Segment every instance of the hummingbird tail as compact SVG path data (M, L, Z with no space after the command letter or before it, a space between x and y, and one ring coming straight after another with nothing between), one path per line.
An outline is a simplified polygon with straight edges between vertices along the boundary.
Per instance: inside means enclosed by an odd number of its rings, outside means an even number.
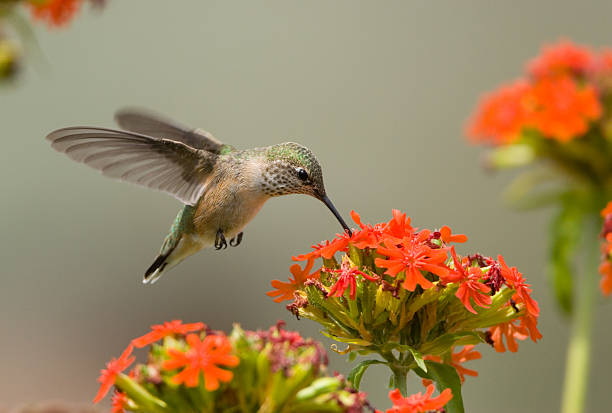
M150 267L146 271L143 280L143 284L152 284L156 282L161 276L166 268L168 264L167 259L172 251L167 252L169 253L157 255L157 257Z
M151 284L158 280L167 265L166 259L167 259L169 254L164 254L162 255L158 255L154 261L151 265L146 271L143 280L143 284Z

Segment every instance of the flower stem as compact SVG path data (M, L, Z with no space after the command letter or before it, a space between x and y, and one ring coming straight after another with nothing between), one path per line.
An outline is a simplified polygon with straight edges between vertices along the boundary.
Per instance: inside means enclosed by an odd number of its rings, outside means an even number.
M402 396L406 397L408 396L407 391L407 376L409 371L405 368L401 367L398 368L391 366L391 369L393 374L393 378L394 386L399 389Z
M561 409L562 413L583 413L586 398L589 370L594 312L594 308L596 301L599 257L599 220L597 216L591 216L585 231L584 244L586 248L584 257L585 261L584 272L578 290L577 303L572 321L572 330L567 352L566 369Z
M407 376L410 371L410 367L402 365L402 363L394 356L392 352L388 351L384 351L379 354L387 361L387 364L392 371L393 379L393 386L399 390L403 397L407 397Z

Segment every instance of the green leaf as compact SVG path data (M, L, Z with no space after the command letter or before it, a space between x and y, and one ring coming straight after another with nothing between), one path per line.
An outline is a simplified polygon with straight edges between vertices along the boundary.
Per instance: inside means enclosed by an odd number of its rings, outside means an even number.
M422 354L416 350L412 347L408 345L396 343L387 343L380 348L384 351L396 350L400 352L409 352L413 357L418 367L427 372L427 368L424 362Z
M423 358L421 354L415 350L411 348L409 350L411 353L418 367L421 369L425 372L427 372L427 367Z
M354 389L359 390L360 383L362 379L363 375L369 366L375 364L387 364L386 362L379 360L370 359L372 360L366 360L361 362L356 366L352 369L347 378L347 379L352 385Z
M550 230L552 242L550 253L552 282L557 302L563 312L567 315L571 314L573 305L573 276L574 272L573 263L576 254L581 233L581 229L584 218L584 214L579 202L575 202L574 197L570 194L565 198L558 215L552 222Z
M431 380L435 383L438 390L440 392L447 388L451 389L453 397L452 398L445 407L446 413L464 413L464 409L461 391L461 382L455 368L447 364L437 363L429 360L424 362L427 366L427 372L420 369L413 370L420 376Z

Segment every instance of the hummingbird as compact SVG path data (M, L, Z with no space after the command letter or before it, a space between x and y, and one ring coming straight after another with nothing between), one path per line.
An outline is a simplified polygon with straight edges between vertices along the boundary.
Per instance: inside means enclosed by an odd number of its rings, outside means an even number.
M292 194L309 195L323 202L350 235L351 230L326 194L321 166L313 153L305 146L291 141L265 147L241 150L220 141L207 131L192 128L153 112L131 108L118 111L114 117L121 130L81 126L62 128L49 133L46 138L54 149L77 161L101 171L103 175L168 193L183 203L156 258L144 274L143 284L151 284L158 280L163 273L201 249L214 246L217 251L228 246L237 246L242 242L244 228L255 216L266 201L273 197Z

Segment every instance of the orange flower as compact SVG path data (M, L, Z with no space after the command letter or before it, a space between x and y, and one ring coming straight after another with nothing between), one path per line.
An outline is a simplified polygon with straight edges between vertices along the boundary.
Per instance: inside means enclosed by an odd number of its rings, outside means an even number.
M355 222L360 228L360 230L355 232L351 238L351 244L360 249L371 248L376 248L380 245L381 239L386 229L387 225L383 223L380 223L373 226L371 225L366 225L362 223L359 214L354 211L351 211L351 216Z
M401 272L405 271L405 279L402 287L410 291L414 291L418 283L424 289L431 288L433 284L428 279L424 277L421 271L427 271L442 277L447 275L449 271L445 264L447 257L447 248L433 249L423 243L428 239L431 231L423 230L417 234L405 237L401 240L393 237L389 237L384 241L385 247L381 247L377 249L378 253L389 257L388 259L378 258L375 259L375 265L381 268L387 268L386 274L394 277Z
M530 338L535 342L543 337L537 328L537 318L529 314L529 313L524 316L520 318L520 322L519 327L524 330L528 331Z
M496 91L485 95L481 98L476 110L468 122L466 128L466 134L473 143L484 142L499 145L511 143L518 139L527 121L528 111L525 102L526 95L530 88L527 82L523 80L518 80L511 84L503 86Z
M489 330L491 337L494 343L494 347L497 352L505 352L506 350L503 340L505 336L507 348L512 352L516 352L518 349L518 344L515 339L523 340L528 337L527 327L523 326L518 326L513 323L517 320L513 320L508 322L499 324L492 327Z
M136 339L132 340L132 344L137 348L141 348L153 343L164 338L165 337L177 334L183 335L189 332L203 330L206 326L202 323L182 324L181 320L174 320L170 322L165 322L161 325L155 325L151 326L152 331Z
M612 292L612 265L608 259L601 263L599 267L599 271L602 276L600 283L600 288L603 294L607 296Z
M351 300L355 300L356 294L356 275L360 275L370 281L377 281L379 277L373 277L359 270L355 267L351 267L349 260L344 260L341 265L341 269L325 269L324 271L326 272L339 274L337 282L332 287L326 297L330 297L334 296L339 297L343 296L347 288L350 288L349 296Z
M516 301L524 303L529 313L535 317L539 317L539 308L538 303L529 295L532 291L529 284L526 284L522 274L514 267L509 268L505 262L503 257L499 254L498 260L501 265L501 273L505 280L506 284L516 291L514 298Z
M606 206L600 213L603 218L612 213L612 201L609 201Z
M403 398L400 392L397 388L389 393L389 397L393 403L393 408L386 410L386 413L421 413L439 410L448 403L452 398L452 392L448 388L442 391L438 397L430 398L434 391L434 385L432 384L427 387L425 394L419 393Z
M385 234L398 238L402 238L406 236L410 235L414 232L414 228L411 225L411 218L406 216L408 215L396 209L392 209L392 218L387 224L385 230Z
M127 406L128 400L127 396L124 392L115 391L112 398L111 413L125 413L125 407Z
M101 370L101 374L98 380L101 384L100 388L93 401L95 404L102 400L114 384L116 377L124 370L135 361L135 357L131 355L134 346L130 344L118 359L114 358L106 364L106 369Z
M595 62L595 58L592 52L589 48L583 46L579 46L568 40L561 40L557 44L544 46L539 56L531 60L527 65L527 72L532 76L539 78L547 76L574 74L579 75L584 75L593 69Z
M322 242L312 246L310 247L314 249L310 253L298 255L299 256L293 256L292 259L294 261L306 261L310 259L316 259L321 257L321 250L326 247L330 245L330 241L326 239L325 243Z
M551 78L544 78L538 81L529 92L527 99L532 107L533 112L530 117L530 124L537 129L546 137L564 142L568 141L587 132L590 121L598 119L603 112L595 90L593 86L589 84L579 87L577 83L568 76Z
M271 297L276 297L273 301L281 303L284 300L290 300L294 298L294 293L299 287L303 285L306 280L311 279L317 279L320 275L319 270L312 274L309 273L313 266L314 262L314 258L310 257L303 270L299 264L295 264L290 267L290 271L294 278L289 277L289 282L287 283L276 280L271 281L272 287L277 289L274 291L270 291L265 294Z
M169 360L164 361L162 365L163 369L168 370L177 369L184 366L183 370L172 378L172 382L176 384L184 383L188 387L195 387L199 384L200 371L204 376L204 383L206 391L213 391L219 388L219 382L229 382L233 376L232 372L218 367L219 365L231 367L236 367L239 363L239 358L230 354L232 349L231 344L225 336L219 335L208 335L202 340L195 334L190 334L185 338L190 348L185 352L175 349L168 349Z
M73 17L81 6L82 0L47 0L45 1L30 1L29 3L32 15L36 19L46 21L49 26L55 26L59 27L68 23Z
M463 234L452 234L451 230L448 226L444 226L439 230L440 234L440 239L446 244L453 242L459 243L463 243L467 241L467 236Z
M490 287L480 282L483 277L482 271L480 267L467 267L458 259L453 245L451 248L451 254L454 264L454 272L448 277L444 281L458 282L462 282L455 295L463 303L467 310L477 315L471 304L472 299L476 305L487 309L491 304Z
M320 256L325 259L330 259L338 252L346 252L348 249L348 247L351 237L348 233L344 232L345 233L340 234L333 240L328 244L320 249Z
M465 345L463 349L451 355L451 361L449 364L456 369L462 383L464 383L466 375L476 377L478 376L478 372L464 367L461 364L468 361L479 359L482 357L481 353L473 350L474 345ZM423 359L434 361L439 363L443 363L442 358L438 356L428 355ZM431 384L431 380L423 379L423 384L426 386Z

